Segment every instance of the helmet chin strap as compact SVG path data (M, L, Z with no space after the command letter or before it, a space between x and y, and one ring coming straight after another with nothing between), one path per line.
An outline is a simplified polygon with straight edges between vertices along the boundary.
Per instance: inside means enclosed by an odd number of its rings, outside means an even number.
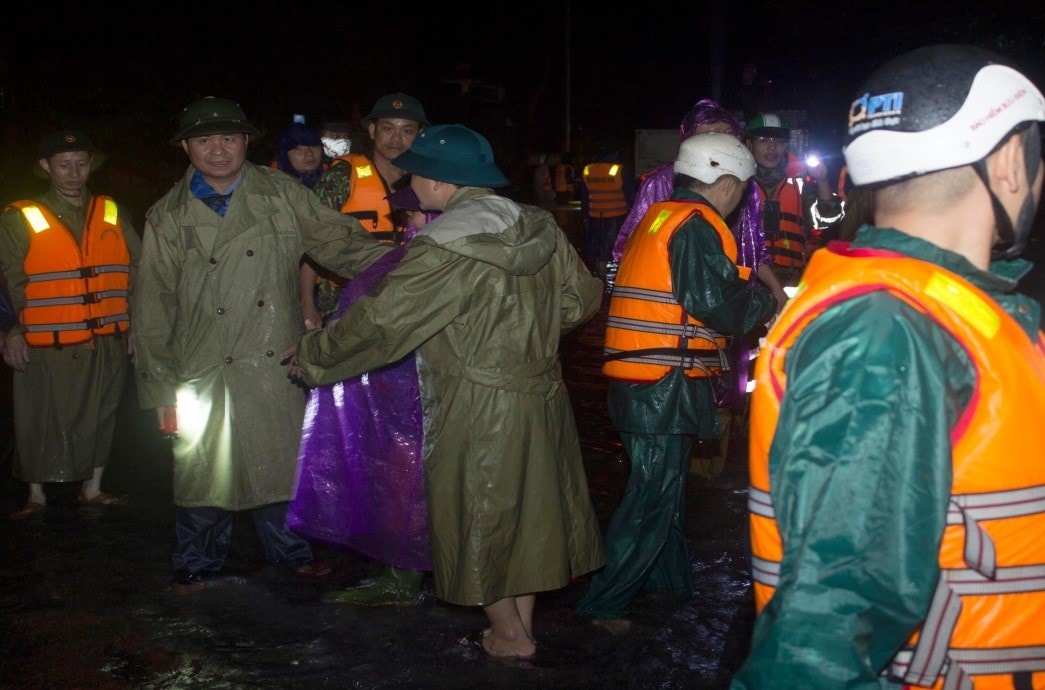
M990 195L1000 241L992 249L992 259L1013 259L1019 256L1025 247L1036 212L1036 205L1029 187L1028 192L1022 203L1014 226L1012 220L990 186L986 166L986 159L981 159L972 165ZM1028 185L1034 184L1041 161L1041 142L1038 125L1034 121L1023 135L1024 153L1027 172Z

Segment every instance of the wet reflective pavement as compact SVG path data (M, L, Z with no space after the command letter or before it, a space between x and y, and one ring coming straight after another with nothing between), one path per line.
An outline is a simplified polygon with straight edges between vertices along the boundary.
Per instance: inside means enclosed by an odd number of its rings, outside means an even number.
M724 688L746 653L753 619L745 544L746 444L738 429L732 437L724 472L712 481L691 473L687 490L686 520L696 594L686 599L643 597L631 606L631 629L615 635L574 614L573 606L586 590L586 578L538 597L534 628L539 650L536 661L511 665L488 660L477 645L475 634L486 622L480 610L447 605L432 597L430 581L418 606L367 608L321 602L322 593L348 586L368 573L369 563L347 551L318 545L316 556L335 564L333 576L306 584L262 564L248 514L237 515L231 555L222 577L197 595L177 596L170 589L169 552L173 529L169 452L154 426L153 414L140 412L129 383L104 489L130 494L130 505L118 509L81 509L75 503L78 485L48 485L49 507L42 516L19 524L0 518L0 611L2 618L0 685L6 688L74 687L79 688L517 688ZM593 501L603 526L620 499L629 465L607 415L600 361L606 301L596 318L563 340L562 363L576 413ZM3 460L0 470L0 501L5 515L25 501L25 486L11 478L10 373L5 366L0 384ZM563 210L558 218L579 243L579 212ZM1034 289L1042 297L1039 269Z

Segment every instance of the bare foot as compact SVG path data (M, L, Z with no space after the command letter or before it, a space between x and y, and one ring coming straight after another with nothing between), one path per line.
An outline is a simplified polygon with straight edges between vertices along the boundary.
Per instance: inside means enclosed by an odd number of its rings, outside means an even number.
M486 655L497 658L511 658L523 660L532 659L536 653L536 643L528 637L523 636L513 640L495 635L491 629L483 630L482 645Z

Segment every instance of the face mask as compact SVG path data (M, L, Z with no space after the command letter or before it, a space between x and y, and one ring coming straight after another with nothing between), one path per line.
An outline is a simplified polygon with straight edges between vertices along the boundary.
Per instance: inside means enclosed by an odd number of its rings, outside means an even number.
M348 154L351 147L351 139L338 139L323 137L321 139L323 146L325 155L329 158L336 158Z

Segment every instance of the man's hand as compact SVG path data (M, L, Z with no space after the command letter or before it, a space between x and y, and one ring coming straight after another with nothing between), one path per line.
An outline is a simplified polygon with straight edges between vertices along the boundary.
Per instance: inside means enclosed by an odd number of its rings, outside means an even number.
M288 376L293 379L298 380L302 377L302 372L298 364L296 356L297 350L297 343L282 352L280 364L285 366L289 366Z
M23 334L12 335L7 336L3 346L3 353L4 361L13 369L20 372L25 370L27 364L30 360L29 355L29 347L26 342Z

